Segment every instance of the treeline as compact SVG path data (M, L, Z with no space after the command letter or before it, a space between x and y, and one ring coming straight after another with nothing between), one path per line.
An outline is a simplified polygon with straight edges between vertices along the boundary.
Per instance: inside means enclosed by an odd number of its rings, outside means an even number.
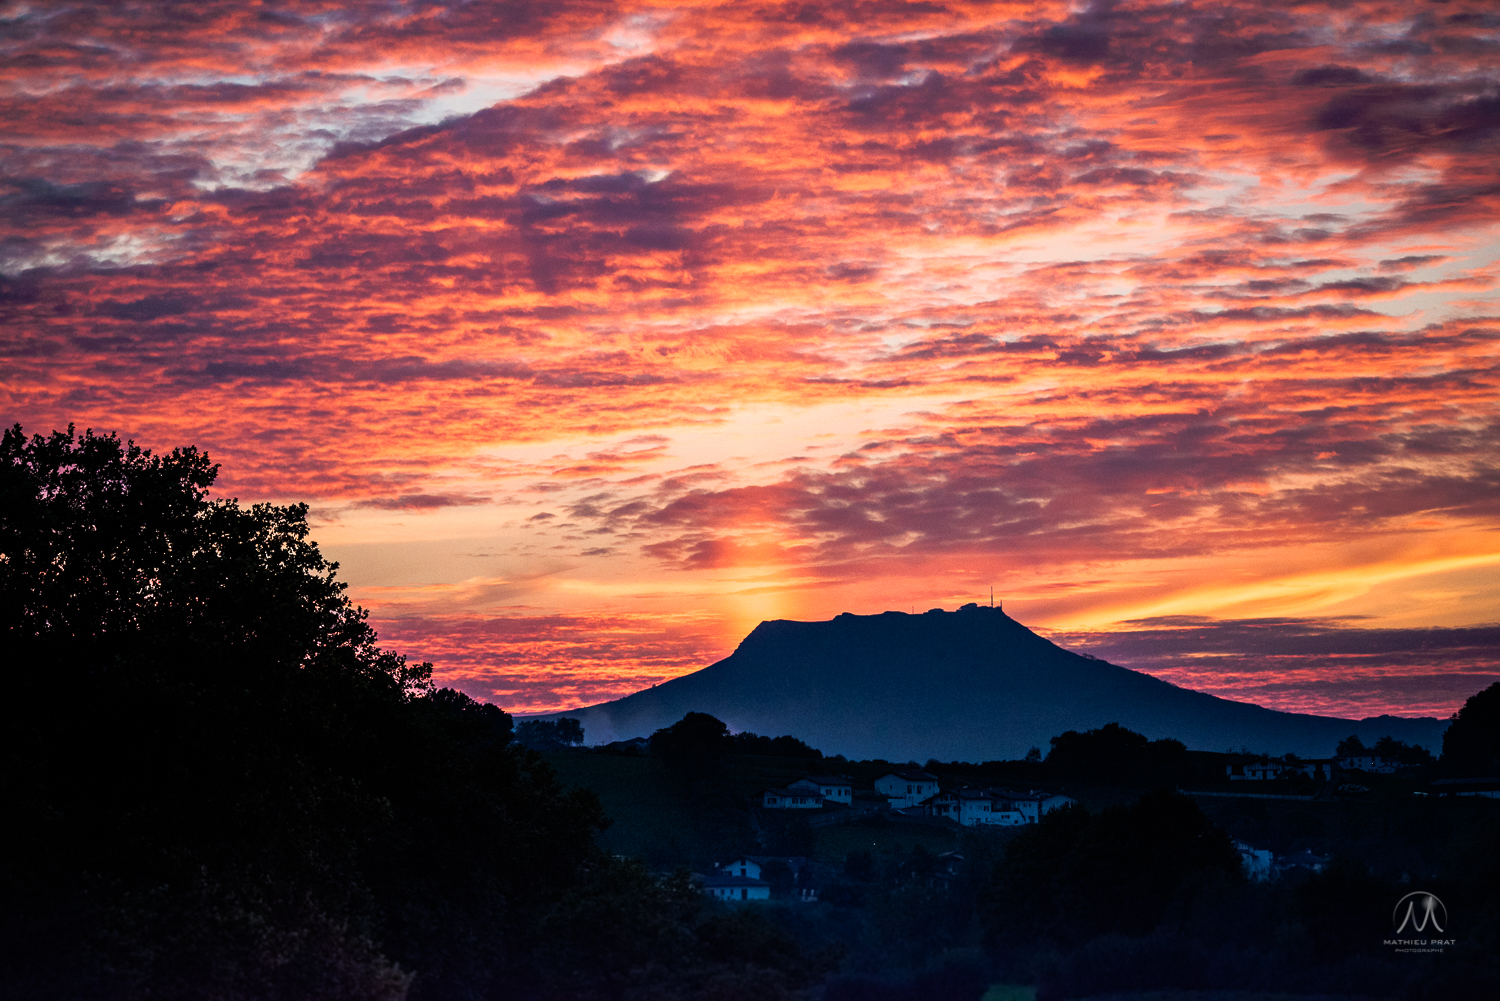
M786 997L819 981L830 963L755 912L732 912L707 900L683 879L657 880L639 864L611 859L596 848L594 835L607 823L593 794L563 791L540 756L517 743L508 714L431 683L429 670L385 651L308 534L306 509L208 500L217 468L192 448L157 457L110 437L64 433L28 439L15 427L0 438L0 634L6 654L6 698L0 711L0 791L7 808L0 879L0 996L31 1001L115 999L397 999Z
M725 754L753 754L792 758L815 763L822 760L822 753L792 736L767 737L748 732L730 733L727 724L709 714L690 711L677 723L654 732L649 740L649 751L678 768L703 771L714 769Z

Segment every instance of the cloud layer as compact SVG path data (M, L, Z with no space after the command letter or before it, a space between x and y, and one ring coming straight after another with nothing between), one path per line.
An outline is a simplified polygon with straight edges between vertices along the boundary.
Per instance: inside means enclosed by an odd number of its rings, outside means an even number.
M157 447L196 441L223 463L230 494L314 501L334 546L478 538L507 569L436 570L418 560L361 593L404 647L455 678L506 675L484 690L523 708L554 708L707 663L758 615L821 615L882 602L947 603L996 582L1037 621L1062 629L1178 614L1309 622L1321 615L1383 615L1392 627L1496 622L1499 505L1496 253L1500 211L1500 25L1489 5L1160 3L492 4L139 4L26 6L9 15L0 101L0 401L30 431L73 423L117 430ZM1351 712L1454 707L1465 691L1369 686L1333 655L1274 684L1210 683L1275 706ZM496 603L473 598L539 561L561 569ZM548 662L514 654L523 621ZM1402 580L1423 588L1400 612ZM346 557L357 584L375 572Z

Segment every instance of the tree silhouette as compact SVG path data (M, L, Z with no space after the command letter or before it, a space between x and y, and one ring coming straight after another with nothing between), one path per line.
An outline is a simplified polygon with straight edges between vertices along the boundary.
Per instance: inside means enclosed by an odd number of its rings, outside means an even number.
M1450 725L1444 734L1442 764L1451 774L1485 776L1500 774L1500 681L1468 698L1462 708L1452 716Z
M306 505L245 507L207 496L218 468L191 447L158 456L111 436L62 432L27 439L16 426L0 436L0 625L7 654L7 698L1 711L5 857L25 861L0 875L0 994L33 997L325 997L478 997L517 975L535 919L527 905L575 882L603 818L592 796L562 794L540 760L511 746L511 720L502 710L430 685L430 669L378 648L375 634L307 533Z

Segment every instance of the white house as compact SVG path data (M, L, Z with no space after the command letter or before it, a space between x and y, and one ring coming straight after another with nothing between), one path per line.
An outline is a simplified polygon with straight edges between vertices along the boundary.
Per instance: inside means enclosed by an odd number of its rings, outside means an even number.
M996 794L1008 800L1012 808L1020 812L1029 823L1036 823L1043 816L1051 811L1073 803L1073 798L1064 795L1042 792L1034 790L1027 793L1022 793L999 789Z
M1393 774L1397 769L1397 763L1388 761L1377 755L1367 753L1356 755L1345 755L1338 758L1337 763L1340 768L1347 771L1360 771L1369 774Z
M752 879L760 879L761 873L761 867L758 862L748 857L741 857L716 867L717 874L726 875L735 875Z
M1034 793L1041 797L1040 806L1040 811L1043 815L1066 806L1072 805L1076 802L1073 798L1060 794Z
M817 785L805 779L800 779L785 788L763 790L761 797L762 806L769 809L820 809L823 805L824 799Z
M925 816L946 817L957 821L959 817L959 802L957 794L952 792L941 792L936 795L928 798L920 804L924 809Z
M745 876L716 873L705 876L703 880L703 891L705 895L727 901L767 900L770 896L770 885L759 879Z
M887 773L874 781L874 788L889 799L893 807L899 809L915 806L939 792L939 784L936 777L924 771L918 770Z
M1025 816L1018 810L1014 809L1009 801L988 790L963 789L956 794L959 809L957 819L961 825L968 826L988 825L1009 826L1023 825L1027 823Z
M826 802L835 802L851 806L853 795L853 785L850 779L840 776L810 776L805 780L816 786L820 794ZM793 787L799 784L793 782Z

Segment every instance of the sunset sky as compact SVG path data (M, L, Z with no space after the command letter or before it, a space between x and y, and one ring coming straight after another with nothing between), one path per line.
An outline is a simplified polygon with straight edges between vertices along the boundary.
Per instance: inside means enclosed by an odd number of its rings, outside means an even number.
M1349 3L547 2L0 2L0 419L42 434L75 423L159 449L194 443L222 464L220 496L311 504L314 533L389 647L435 664L437 679L514 711L546 711L610 699L722 658L756 622L988 602L1062 643L1191 687L1284 709L1344 715L1445 715L1500 676L1500 22L1494 1Z

